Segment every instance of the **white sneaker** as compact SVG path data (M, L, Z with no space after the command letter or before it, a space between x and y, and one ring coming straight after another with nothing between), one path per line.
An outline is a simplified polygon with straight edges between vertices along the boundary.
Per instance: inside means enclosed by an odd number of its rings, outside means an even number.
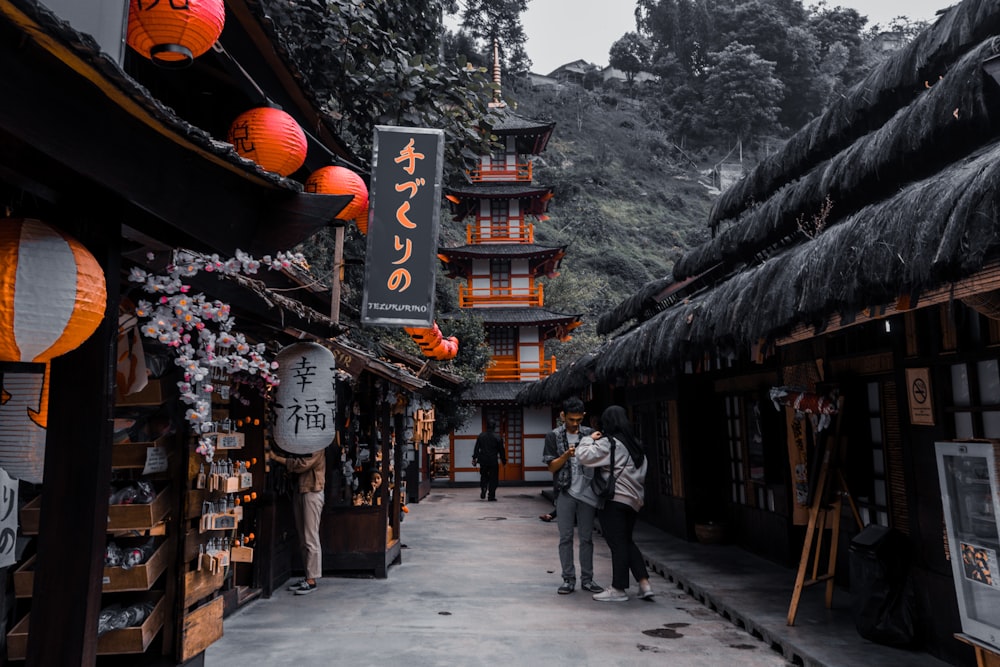
M641 588L638 596L640 599L647 600L652 600L656 594L651 585L645 588Z
M605 591L592 595L593 599L597 601L608 602L623 602L628 601L629 598L626 592L616 589L612 587L608 587Z

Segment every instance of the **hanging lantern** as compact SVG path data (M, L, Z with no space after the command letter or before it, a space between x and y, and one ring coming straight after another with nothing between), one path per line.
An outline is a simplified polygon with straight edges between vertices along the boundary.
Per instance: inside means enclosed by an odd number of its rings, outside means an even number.
M224 0L130 0L126 42L137 52L161 66L175 68L187 66L197 57L205 53L218 39L223 29L225 18Z
M90 337L104 318L107 297L104 272L94 257L78 242L40 221L32 219L1 219L0 224L0 362L45 362L44 372L35 373L3 373L0 403L0 466L14 477L34 483L41 483L47 422L49 360L76 348Z
M294 118L282 110L271 107L258 107L240 114L230 127L227 139L241 156L254 161L265 170L277 173L284 177L298 170L304 163L307 152L307 141L304 133Z
M352 195L353 199L336 217L342 220L354 220L363 234L367 234L369 195L367 187L363 179L358 174L351 170L340 166L324 166L312 173L307 180L305 186L306 191L323 194L344 195Z
M273 436L276 443L282 450L294 454L307 454L324 449L334 441L336 435L337 415L335 376L336 363L333 353L325 347L316 343L297 343L280 350L275 359L279 365L277 373L280 383L275 390Z

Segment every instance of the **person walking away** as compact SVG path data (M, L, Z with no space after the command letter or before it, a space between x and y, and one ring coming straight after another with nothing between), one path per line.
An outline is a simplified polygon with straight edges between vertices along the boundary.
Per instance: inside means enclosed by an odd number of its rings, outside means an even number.
M613 498L606 500L599 512L601 527L612 555L612 585L606 591L594 595L593 599L604 602L623 602L628 600L629 570L639 584L638 598L651 601L655 594L651 586L643 557L632 537L639 510L644 502L644 485L647 463L642 444L633 434L626 412L621 406L611 405L603 412L600 422L602 429L582 438L575 455L581 464L589 468L603 468L596 474L615 475L615 490ZM611 459L611 441L615 442L614 460Z
M600 594L604 589L593 580L593 531L597 500L590 490L590 481L594 471L585 469L575 457L576 446L584 435L591 432L590 428L582 426L585 414L583 401L577 397L570 397L564 401L560 415L562 423L546 435L543 453L543 461L554 476L556 517L559 534L558 551L561 565L563 582L556 592L564 595L574 592L576 581L573 548L575 524L579 545L578 549L582 590Z
M289 473L297 474L297 492L293 492L293 512L301 550L301 556L305 572L304 578L290 585L288 589L298 595L306 595L315 591L318 586L317 580L322 577L322 552L319 532L321 517L325 499L326 453L324 449L302 457L296 456L287 457L272 453L269 454L271 459L285 466Z
M480 473L481 499L487 498L488 493L488 501L497 501L496 492L499 480L499 461L506 465L506 455L504 441L496 432L497 424L495 420L488 420L486 430L480 433L477 438L473 454L472 465L480 465Z

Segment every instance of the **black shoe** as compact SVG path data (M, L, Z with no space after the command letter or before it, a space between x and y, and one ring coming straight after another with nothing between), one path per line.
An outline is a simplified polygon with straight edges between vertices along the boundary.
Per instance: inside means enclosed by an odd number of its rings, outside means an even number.
M318 588L318 584L314 583L310 585L308 582L304 582L299 589L294 592L295 595L307 595L313 592Z
M492 497L488 498L488 501L492 502L496 502L497 500L497 498L495 497Z
M591 593L600 593L604 592L604 588L600 586L592 581L581 584L581 589Z
M485 499L486 497L486 492L484 489L481 493L480 497L481 499Z
M570 594L574 592L575 586L573 581L566 580L557 590L558 594L563 595Z

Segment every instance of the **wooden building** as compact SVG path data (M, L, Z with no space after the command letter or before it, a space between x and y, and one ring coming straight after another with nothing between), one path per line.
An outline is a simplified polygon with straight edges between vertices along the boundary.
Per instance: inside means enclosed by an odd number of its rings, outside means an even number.
M534 183L532 157L543 153L555 124L521 117L499 99L491 105L500 119L489 128L504 148L479 159L479 166L469 174L470 183L448 188L446 194L455 221L468 220L465 245L438 249L447 276L465 281L459 288L459 307L475 313L483 321L492 359L483 382L468 387L461 399L476 410L463 429L451 433L450 480L458 482L478 481L478 471L470 464L476 438L492 418L507 446L507 464L500 469L500 481L548 481L552 476L541 462L545 434L553 427L550 409L524 408L514 400L526 384L551 375L556 369L556 358L545 356L545 341L553 337L564 338L580 323L579 316L550 311L544 307L544 289L540 277L555 277L566 248L536 244L534 237L534 223L548 219L546 212L554 195L551 187Z
M1000 311L995 307L1000 278L1000 86L994 76L1000 30L1000 2L967 0L945 11L933 25L883 62L717 200L708 220L713 239L681 256L670 276L647 285L599 321L598 331L614 335L604 346L521 393L526 405L553 404L570 394L585 396L591 414L612 403L627 405L650 454L645 517L672 534L695 540L699 527L724 525L729 539L744 548L790 567L789 595L806 542L809 493L818 486L817 436L799 422L782 391L841 399L832 454L864 525L888 526L902 535L909 556L917 646L954 664L970 664L971 649L955 637L963 631L945 524L935 442L1000 436ZM860 531L845 501L834 577L841 586L849 586L850 545Z
M0 227L6 243L15 224L30 218L74 239L94 258L106 286L96 332L78 347L51 360L47 425L38 442L44 449L43 475L35 482L21 481L17 563L4 568L6 586L15 590L16 602L3 605L6 657L30 665L203 664L204 649L221 635L224 614L280 585L297 562L297 547L280 470L265 470L265 451L270 439L264 398L248 373L212 378L232 394L212 393L211 424L228 426L216 437L215 469L195 450L201 436L187 423L176 385L181 376L171 356L143 391L129 392L115 380L124 325L136 312L139 299L156 301L129 280L136 270L160 275L171 262L224 262L241 251L257 258L292 249L320 229L346 225L336 217L352 197L306 192L302 183L318 167L353 159L300 75L282 56L281 43L257 2L225 1L225 24L215 44L183 69L163 69L124 45L129 6L127 1L0 0ZM411 420L440 390L407 368L350 346L331 306L330 291L298 266L277 267L275 271L199 273L185 278L193 294L230 309L246 345L264 344L268 355L298 340L321 342L337 358L339 401L353 410L337 424L341 447L328 448L328 501L324 518L324 563L327 568L370 569L382 575L399 553L403 466L418 443ZM302 129L306 151L303 163L282 176L239 154L228 132L237 116L249 109L278 106ZM5 361L1 366L0 435L23 426L25 411L15 414L17 378L43 373L43 364ZM149 613L141 625L98 635L99 612L113 604L146 603ZM147 562L125 573L104 563L110 540L125 546L153 546ZM124 483L151 482L152 501L126 505L108 497ZM168 348L136 336L128 360ZM358 504L356 488L343 485L349 476L372 486ZM383 484L372 487L373 472L381 472ZM353 521L350 535L339 527Z

